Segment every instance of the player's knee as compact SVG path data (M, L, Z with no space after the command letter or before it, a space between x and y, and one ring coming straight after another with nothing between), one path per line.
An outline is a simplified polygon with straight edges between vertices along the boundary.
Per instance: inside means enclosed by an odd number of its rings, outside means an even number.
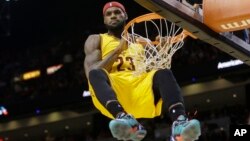
M173 74L171 70L167 69L161 69L163 70L158 70L157 73L160 78L171 77L173 77Z
M90 82L99 81L97 80L102 79L103 75L104 77L103 70L99 69L94 69L90 71L89 74L89 80Z

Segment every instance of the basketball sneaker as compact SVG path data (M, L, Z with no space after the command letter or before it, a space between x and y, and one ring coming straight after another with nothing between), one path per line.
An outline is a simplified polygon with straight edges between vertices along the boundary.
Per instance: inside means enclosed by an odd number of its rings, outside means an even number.
M180 116L179 116L177 120L173 122L172 126L172 130L171 141L178 141L180 139L181 141L194 141L198 139L201 134L200 123L199 121L195 119L189 120L185 117L182 115ZM180 138L178 139L176 138Z
M125 140L140 141L146 136L147 132L144 128L132 115L128 114L122 113L115 119L110 121L109 126L111 132L113 137L118 139L119 140Z

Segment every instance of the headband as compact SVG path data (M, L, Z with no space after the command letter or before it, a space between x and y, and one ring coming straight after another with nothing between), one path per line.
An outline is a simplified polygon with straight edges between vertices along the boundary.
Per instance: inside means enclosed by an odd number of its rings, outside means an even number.
M110 2L109 2L104 5L103 10L103 15L104 15L107 9L113 7L115 7L120 8L123 12L127 12L126 11L124 7L121 3L114 1Z

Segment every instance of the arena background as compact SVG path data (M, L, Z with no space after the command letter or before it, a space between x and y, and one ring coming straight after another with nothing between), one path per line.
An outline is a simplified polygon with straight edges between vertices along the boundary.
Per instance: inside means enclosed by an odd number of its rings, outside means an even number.
M89 1L79 0L70 1L66 0L0 0L0 141L72 141L113 140L107 126L109 120L96 111L87 92L88 88L83 69L83 62L84 58L83 45L88 35L102 33L106 31L103 24L102 9L107 0L93 0ZM185 100L185 104L190 117L198 118L202 123L202 135L199 140L202 141L228 141L228 135L229 125L233 123L242 124L247 124L249 114L250 74L250 68L235 58L232 57L212 46L201 41L189 38L185 40L185 46L175 54L173 60L172 69L182 89ZM145 140L155 140L164 141L168 140L169 134L170 121L167 114L155 119L147 120L141 119L150 133ZM150 12L133 1L123 0L118 0L124 4L130 19ZM201 3L201 0L189 0L190 3ZM241 38L243 34L239 31L234 34Z

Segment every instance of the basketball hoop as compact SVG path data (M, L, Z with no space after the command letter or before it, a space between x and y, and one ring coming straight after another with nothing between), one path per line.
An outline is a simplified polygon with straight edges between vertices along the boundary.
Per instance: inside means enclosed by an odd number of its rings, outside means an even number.
M171 66L172 57L176 51L182 47L184 43L184 39L188 36L197 39L196 37L187 31L178 26L157 14L153 13L149 13L138 17L132 20L126 25L122 34L122 38L128 41L128 50L129 54L133 59L136 68L134 74L139 75L147 72L151 70L156 70L168 68L170 70Z

